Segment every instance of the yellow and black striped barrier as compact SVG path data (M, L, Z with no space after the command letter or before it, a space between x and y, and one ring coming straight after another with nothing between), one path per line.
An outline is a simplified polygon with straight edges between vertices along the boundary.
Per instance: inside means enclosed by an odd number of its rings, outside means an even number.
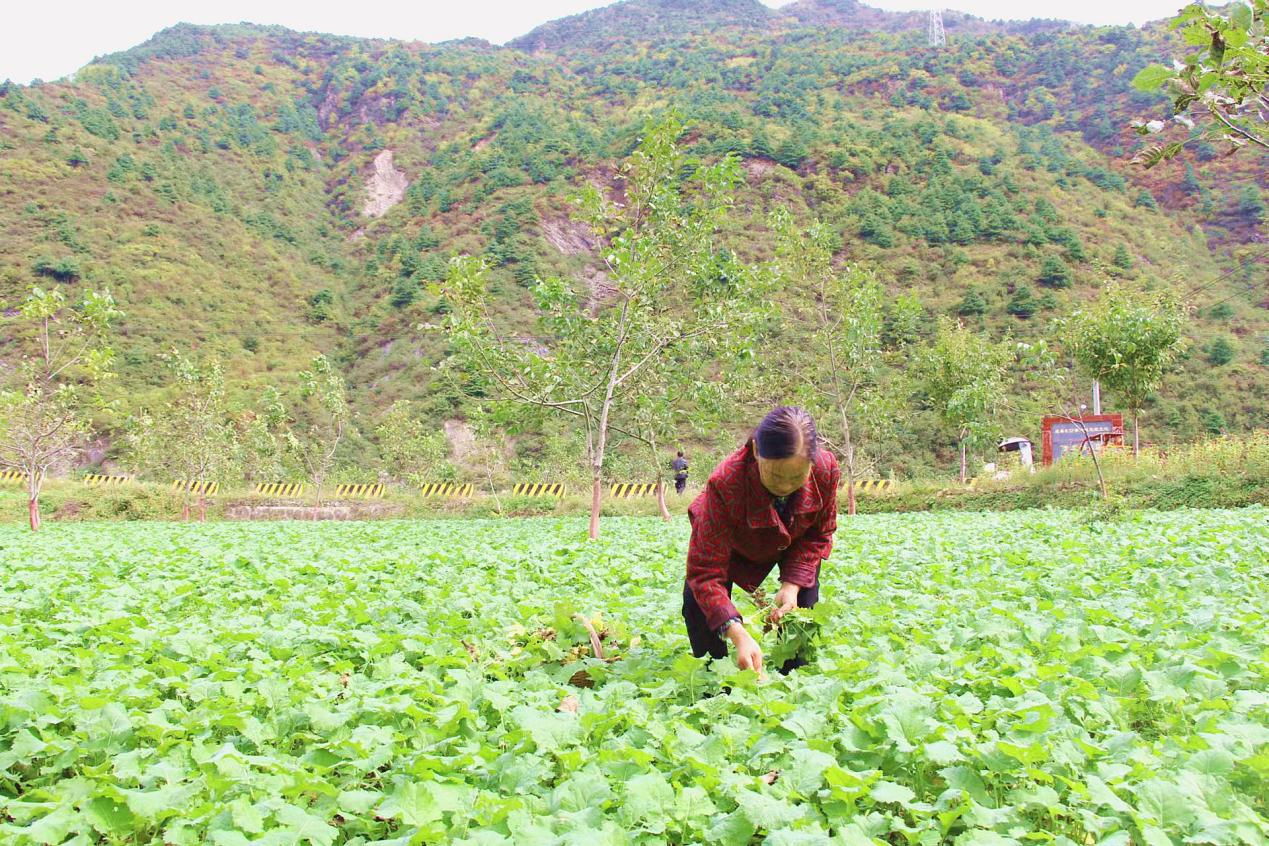
M24 483L27 478L26 474L17 470L0 470L0 484L11 483Z
M382 498L386 491L386 485L379 483L370 483L366 484L336 484L335 489L335 495L342 497L365 498Z
M299 483L262 483L257 484L255 488L255 493L262 495L282 497L298 497L302 495L306 486Z
M610 486L610 495L615 498L628 498L654 495L657 487L655 483L615 483Z
M83 477L81 481L86 485L95 486L116 486L126 484L132 480L128 476L114 475L88 474Z
M893 491L895 487L895 481L887 479L857 479L854 484L858 492L876 493ZM842 486L845 487L844 481Z
M173 483L173 489L177 491L188 491L192 493L209 496L216 495L219 490L219 483L212 481L190 480L178 480Z
M474 486L470 484L442 483L427 483L420 486L420 492L423 497L465 498L473 496Z
M546 496L563 497L565 492L564 485L559 483L518 483L513 486L513 495L530 496Z

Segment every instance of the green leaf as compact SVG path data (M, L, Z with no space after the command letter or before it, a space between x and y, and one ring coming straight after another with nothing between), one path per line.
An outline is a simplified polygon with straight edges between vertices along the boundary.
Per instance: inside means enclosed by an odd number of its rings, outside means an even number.
M987 792L986 786L983 780L976 771L967 766L952 766L939 771L947 783L949 787L961 790L980 804L986 807L995 807L996 803Z
M740 790L737 795L737 802L742 813L758 828L770 831L787 825L803 817L803 810L785 800L748 790Z
M182 810L185 801L191 792L191 787L183 785L169 784L155 790L123 790L128 808L139 817L148 821L156 821L172 815Z
M443 815L443 810L433 794L430 783L413 781L402 784L383 804L378 811L379 815L397 819L408 825L424 825L441 820Z
M947 741L938 741L924 745L924 756L933 763L941 765L951 764L964 759L964 758L955 745Z
M296 806L287 804L275 810L275 816L297 840L309 842L313 846L330 846L340 831L324 819Z
M763 841L764 846L821 846L830 842L827 832L817 826L815 830L780 829L769 833Z
M715 804L711 801L708 792L699 786L691 785L680 790L675 800L674 819L685 822L692 822L699 819L711 817L718 812Z
M625 798L621 810L623 818L637 824L642 824L646 830L658 833L665 830L666 818L672 816L675 797L675 791L664 776L656 772L649 772L631 779L626 785Z
M135 817L127 805L106 797L96 797L81 807L84 817L101 833L111 835L124 834L134 830L136 823Z
M1214 776L1223 777L1227 776L1235 769L1235 761L1232 755L1221 749L1208 749L1196 753L1189 758L1184 765L1187 770Z
M376 791L360 790L341 791L336 802L338 809L347 814L366 814L384 799L384 795Z
M756 826L741 808L721 817L712 824L707 832L706 836L709 843L721 846L748 846L757 830Z
M1153 64L1141 69L1134 77L1131 82L1132 86L1140 91L1149 92L1157 90L1176 74L1173 70L1158 64Z
M22 833L31 842L38 844L61 844L69 833L76 828L78 821L78 816L70 806L62 805L43 816L27 827L14 829Z
M1250 3L1244 2L1235 2L1230 9L1230 15L1229 20L1231 25L1238 30L1245 37L1252 27L1254 22L1254 13ZM1227 32L1226 36L1228 37L1233 33Z
M602 772L592 767L574 774L554 788L551 795L551 804L553 808L571 812L580 811L590 808L603 808L614 798L614 794Z
M957 836L954 842L956 846L1019 846L1019 841L987 829L971 829Z
M210 833L210 841L218 846L251 846L252 841L239 831L227 830L217 830Z
M869 796L876 802L897 804L906 806L912 802L916 795L909 787L888 781L879 781L873 787Z

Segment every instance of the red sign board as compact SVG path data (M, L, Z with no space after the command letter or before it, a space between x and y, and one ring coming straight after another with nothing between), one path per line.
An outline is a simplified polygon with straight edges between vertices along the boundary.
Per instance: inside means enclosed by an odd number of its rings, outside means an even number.
M1093 447L1099 449L1106 444L1123 445L1124 434L1122 414L1106 414L1102 415L1087 415L1077 418L1065 416L1046 416L1042 422L1042 461L1045 466L1049 466L1068 452L1078 453L1086 449L1086 441L1091 442Z

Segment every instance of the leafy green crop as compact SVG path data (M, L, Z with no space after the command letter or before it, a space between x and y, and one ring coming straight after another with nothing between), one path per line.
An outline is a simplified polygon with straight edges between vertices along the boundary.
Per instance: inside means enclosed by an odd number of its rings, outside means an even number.
M689 656L679 614L687 524L618 518L605 539L587 544L582 520L236 524L53 524L36 536L0 526L0 842L16 844L528 844L1012 844L1265 843L1269 836L1268 510L1145 513L1089 526L1068 512L864 517L842 522L835 559L824 566L822 603L808 619L818 652L810 667L762 682L727 661L710 665Z

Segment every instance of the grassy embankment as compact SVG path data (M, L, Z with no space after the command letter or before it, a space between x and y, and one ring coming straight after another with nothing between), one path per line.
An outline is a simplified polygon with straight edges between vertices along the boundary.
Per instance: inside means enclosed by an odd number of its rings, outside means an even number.
M966 488L945 480L915 480L899 483L891 494L859 496L861 513L883 513L950 510L979 511L1056 507L1142 508L1235 507L1269 503L1269 430L1245 436L1229 436L1197 443L1164 455L1147 452L1134 461L1128 453L1108 454L1101 463L1111 498L1106 505L1099 504L1097 477L1091 461L1074 461L1003 480L981 480ZM121 487L91 488L70 480L49 482L42 498L43 513L52 520L172 520L180 515L181 497L165 485L137 482ZM355 513L360 517L486 517L585 514L590 500L580 493L557 499L479 493L470 500L424 499L398 487L382 499L356 502ZM221 519L231 510L245 506L277 504L304 505L303 501L282 500L233 491L208 500L208 518ZM603 509L607 515L654 516L659 512L654 497L621 500L608 498ZM25 494L19 487L0 488L0 522L19 522L26 518ZM667 497L672 514L684 513L694 494L690 489L688 495ZM352 504L325 494L323 504Z

